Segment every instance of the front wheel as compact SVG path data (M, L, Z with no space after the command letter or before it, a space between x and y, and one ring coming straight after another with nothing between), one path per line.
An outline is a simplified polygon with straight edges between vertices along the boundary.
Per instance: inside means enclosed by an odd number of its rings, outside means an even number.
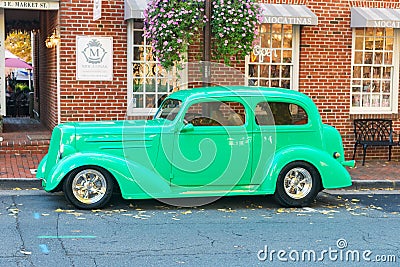
M63 185L63 189L66 199L76 207L82 209L93 209L100 208L107 204L112 196L113 188L113 180L108 172L100 168L90 166L86 166L73 171L67 177Z
M274 196L277 202L283 206L288 207L299 207L306 206L312 203L316 197L321 187L321 180L318 171L311 165L305 162L299 162L291 162L282 169L278 177Z

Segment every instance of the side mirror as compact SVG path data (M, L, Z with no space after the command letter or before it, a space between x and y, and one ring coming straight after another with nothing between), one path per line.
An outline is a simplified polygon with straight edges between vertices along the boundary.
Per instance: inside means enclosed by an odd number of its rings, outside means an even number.
M193 124L189 123L187 124L183 127L181 131L182 133L186 132L190 132L194 131L194 127Z

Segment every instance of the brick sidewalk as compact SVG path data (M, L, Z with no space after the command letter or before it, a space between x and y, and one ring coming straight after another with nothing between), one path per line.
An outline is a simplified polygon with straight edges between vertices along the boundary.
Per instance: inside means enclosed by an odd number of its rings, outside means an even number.
M400 161L392 161L388 162L383 160L384 161L367 161L364 166L361 165L361 161L357 162L357 166L352 169L348 169L351 175L353 180L370 180L393 181L400 181Z
M35 174L31 173L31 169L37 169L39 162L43 158L45 154L0 154L0 178L35 178Z

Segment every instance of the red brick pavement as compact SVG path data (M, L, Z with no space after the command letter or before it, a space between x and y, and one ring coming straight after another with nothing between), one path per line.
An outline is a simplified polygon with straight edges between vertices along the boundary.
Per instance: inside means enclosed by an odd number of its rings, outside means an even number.
M357 162L358 165L354 168L348 169L351 175L353 180L370 180L393 181L400 181L400 161L366 161L365 166L361 166L361 162Z
M0 154L0 178L35 178L35 174L30 171L36 169L37 169L38 164L45 154Z

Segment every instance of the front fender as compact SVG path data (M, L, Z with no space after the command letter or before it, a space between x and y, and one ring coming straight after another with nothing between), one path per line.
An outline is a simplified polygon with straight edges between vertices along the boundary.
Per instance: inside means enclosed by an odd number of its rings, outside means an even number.
M281 149L275 153L272 164L267 176L262 185L262 188L269 192L272 188L274 193L275 191L277 178L282 169L288 164L294 161L304 161L314 166L320 174L323 188L329 189L346 187L352 185L352 183L350 175L346 169L341 163L326 152L322 150L311 147L298 146L296 147L291 147L287 149Z
M150 193L154 198L153 194L160 194L162 195L170 193L170 187L167 181L160 176L156 172L134 162L113 155L92 153L75 153L75 154L67 156L59 161L49 172L46 178L45 176L43 186L46 191L54 191L57 187L70 172L77 168L90 165L91 166L97 166L105 169L114 177L120 188L122 196L126 198L131 198L135 197L142 198L151 198Z

